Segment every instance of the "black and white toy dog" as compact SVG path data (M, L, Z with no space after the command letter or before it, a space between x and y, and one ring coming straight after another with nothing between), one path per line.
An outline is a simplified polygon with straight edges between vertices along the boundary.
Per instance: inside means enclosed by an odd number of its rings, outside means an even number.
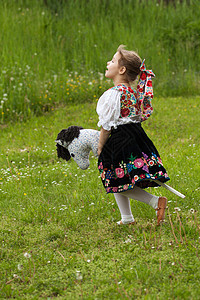
M99 139L100 135L100 131L95 130L91 129L84 129L79 126L71 126L66 129L61 130L56 139L57 153L58 158L61 158L67 161L72 157L79 167L84 170L88 168L90 163L89 162L89 155L91 150L97 158L97 152Z

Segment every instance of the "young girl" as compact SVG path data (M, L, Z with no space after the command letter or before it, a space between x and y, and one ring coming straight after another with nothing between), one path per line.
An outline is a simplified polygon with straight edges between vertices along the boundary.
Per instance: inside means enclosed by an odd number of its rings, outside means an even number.
M156 147L148 137L141 126L141 122L147 119L151 114L153 110L151 103L153 96L152 82L151 77L155 76L151 70L147 70L144 63L136 52L125 50L122 44L117 50L111 61L108 61L105 76L113 80L114 86L105 92L100 98L97 105L97 112L99 116L98 126L101 126L100 137L98 147L98 166L103 184L107 193L114 193L115 198L121 214L121 219L117 224L134 224L134 218L131 211L129 198L143 202L154 208L157 212L157 225L164 219L167 200L165 197L159 197L152 195L144 190L143 188L159 186L154 180L166 182L169 178L163 165ZM137 92L131 88L131 84L135 81L138 75L140 75L137 87Z

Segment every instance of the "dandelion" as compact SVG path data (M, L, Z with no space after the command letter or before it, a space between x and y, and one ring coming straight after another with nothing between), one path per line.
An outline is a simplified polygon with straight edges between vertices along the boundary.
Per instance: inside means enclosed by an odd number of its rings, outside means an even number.
M31 256L32 255L26 252L24 253L24 257L29 259Z
M76 273L76 279L78 280L82 280L83 278L83 277L80 271L77 270Z
M20 272L23 268L23 265L19 264L18 265L18 269Z
M175 207L174 210L176 211L180 211L182 210L178 207Z
M123 242L125 243L131 243L131 239L129 237L128 239Z

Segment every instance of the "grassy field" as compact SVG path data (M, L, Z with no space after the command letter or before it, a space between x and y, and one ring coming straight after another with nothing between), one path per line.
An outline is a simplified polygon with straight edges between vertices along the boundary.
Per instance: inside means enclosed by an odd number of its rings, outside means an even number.
M0 299L173 299L199 299L200 263L200 218L199 214L200 168L199 132L200 40L200 6L198 0L184 1L168 5L161 1L105 0L67 0L1 0L0 5L0 61L1 65L0 76L0 244ZM80 125L86 128L97 128L97 115L95 111L97 100L104 90L111 86L111 82L104 79L104 72L107 60L112 56L119 44L125 44L128 48L137 50L142 58L146 58L147 68L152 68L156 75L154 82L155 91L154 114L143 126L158 148L171 180L168 184L187 196L184 200L161 188L150 188L149 192L169 197L166 220L161 227L157 227L153 209L135 201L131 202L133 214L137 222L135 226L116 226L120 214L112 195L106 195L99 176L96 157L90 156L90 168L82 172L72 160L68 162L59 161L56 156L55 140L59 131L71 125Z
M164 1L128 0L85 0L79 1L35 0L1 0L0 5L0 29L2 33L0 37L0 61L1 65L0 80L0 120L2 124L12 120L26 120L31 117L53 109L62 103L69 104L75 102L79 103L91 101L101 93L106 87L106 82L101 80L106 67L106 63L112 56L120 44L125 44L128 48L138 51L142 59L146 58L147 67L152 68L156 75L154 81L155 93L160 96L183 96L199 94L200 70L200 53L199 49L200 43L200 5L198 0L190 0L190 5L187 5L188 1L176 1L176 5L171 4L166 5Z
M96 158L91 155L91 166L85 171L80 170L73 161L65 162L57 160L54 140L61 129L73 124L89 128L97 128L96 101L91 103L65 106L43 116L21 123L1 125L0 184L0 299L159 299L199 299L200 262L199 173L200 169L199 164L200 155L199 144L199 97L187 97L187 105L182 106L186 98L154 98L154 114L143 126L158 148L171 179L169 184L186 195L184 200L161 188L151 188L150 192L169 197L166 220L160 228L156 227L155 213L153 209L133 200L131 203L133 214L137 222L135 226L117 226L116 223L121 217L112 195L106 195L99 177Z

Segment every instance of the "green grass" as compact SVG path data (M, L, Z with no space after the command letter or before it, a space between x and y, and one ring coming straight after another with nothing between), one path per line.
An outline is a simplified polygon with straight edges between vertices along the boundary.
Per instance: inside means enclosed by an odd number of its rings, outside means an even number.
M155 93L160 96L195 95L199 94L200 36L200 6L198 0L183 1L166 5L164 1L126 0L90 0L46 1L40 0L36 1L30 0L23 1L9 0L1 0L0 5L0 29L2 33L0 37L0 61L1 65L0 80L0 123L6 123L11 120L25 120L46 111L50 111L62 103L66 104L92 101L94 97L98 97L107 85L102 79L106 65L120 44L125 44L128 48L138 51L142 58L146 58L147 67L152 68L156 75L154 81Z
M96 158L90 156L91 168L81 171L73 161L66 162L57 160L54 140L60 130L71 125L81 125L86 128L97 128L96 101L90 103L61 107L38 118L33 118L23 123L1 125L0 154L0 264L0 299L159 299L199 299L200 261L199 245L200 239L199 194L199 160L200 156L199 143L199 97L180 97L178 98L154 98L154 114L143 126L158 148L165 166L171 178L170 185L186 195L185 199L178 198L167 190L151 188L149 191L157 195L166 195L169 201L166 221L160 228L156 228L155 212L149 207L135 201L131 201L132 211L137 222L136 226L117 226L116 222L121 218L113 195L106 195L99 177Z

